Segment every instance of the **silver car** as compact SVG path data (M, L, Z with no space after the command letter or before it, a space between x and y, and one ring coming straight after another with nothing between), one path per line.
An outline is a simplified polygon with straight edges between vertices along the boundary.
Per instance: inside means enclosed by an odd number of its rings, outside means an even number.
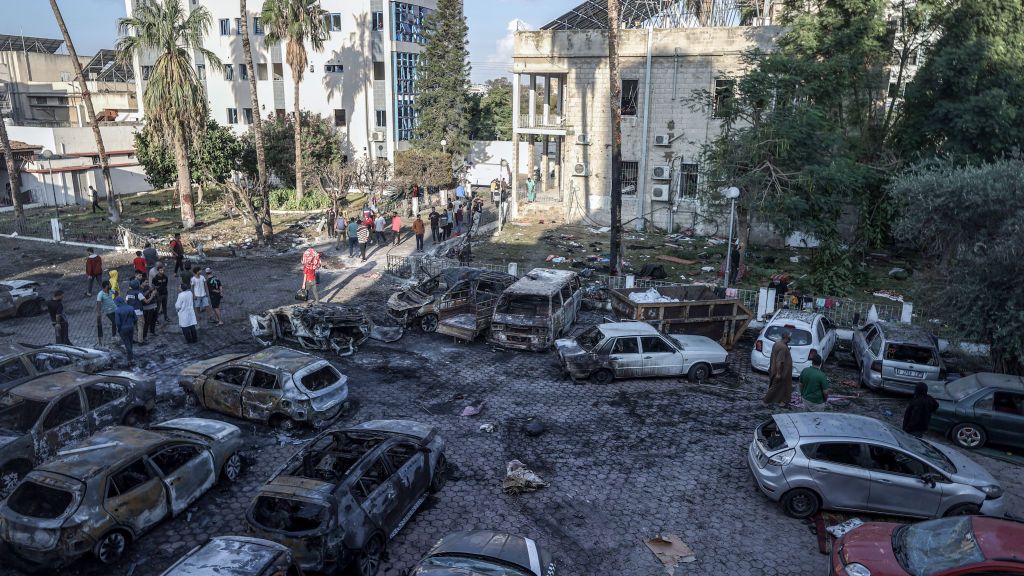
M787 515L799 518L812 517L819 509L846 510L925 518L967 514L1004 515L1006 504L1001 487L985 469L954 449L917 438L878 420L857 415L820 413L776 414L756 428L747 456L748 464L761 491L774 501L779 501Z
M851 344L853 355L859 369L861 383L870 388L912 394L918 382L934 383L944 381L946 372L934 337L924 329L908 324L877 321L868 323L853 332Z

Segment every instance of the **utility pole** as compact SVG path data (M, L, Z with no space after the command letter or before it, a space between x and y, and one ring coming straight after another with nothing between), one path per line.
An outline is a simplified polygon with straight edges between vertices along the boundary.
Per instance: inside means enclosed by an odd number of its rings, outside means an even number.
M610 261L610 275L619 276L622 272L620 265L622 254L622 233L621 210L622 205L621 174L621 90L619 74L618 57L619 0L607 0L608 24L608 54L609 64L611 139L611 163L610 242L611 246Z

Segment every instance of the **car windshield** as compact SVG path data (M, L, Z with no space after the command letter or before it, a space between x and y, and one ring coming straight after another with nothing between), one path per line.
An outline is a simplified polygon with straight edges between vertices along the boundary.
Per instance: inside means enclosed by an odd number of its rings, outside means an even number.
M510 295L502 297L498 305L498 312L503 313L521 315L531 317L537 316L544 317L549 316L549 297L545 296L531 295Z
M585 331L576 338L576 343L583 349L589 352L593 351L602 341L604 339L604 335L597 326L594 326Z
M892 538L893 551L898 561L905 571L915 576L933 574L947 570L980 562L985 559L972 531L971 516L940 519L901 526L894 531Z
M792 335L789 345L792 347L803 346L810 346L812 343L812 336L810 332L806 330L780 325L771 325L765 331L764 337L774 342L779 340L784 332L788 330Z
M931 366L939 366L938 357L931 348L907 344L889 344L886 349L885 356L886 360Z
M892 426L886 425L888 429L893 435L898 445L902 448L914 454L946 472L954 474L957 470L953 463L940 451L930 444L920 439Z
M0 430L23 434L28 433L39 419L48 403L28 399L8 393L0 396Z
M270 530L293 534L319 530L327 525L328 515L328 508L324 505L285 498L279 498L268 496L259 496L256 501L253 508L253 518L256 524Z
M968 396L980 388L980 387L975 377L968 377L956 380L947 384L946 389L947 394L953 399L958 401Z
M451 568L453 573L457 572L483 576L531 576L531 574L523 569L494 561L477 558L461 556L438 555L425 559L414 574L429 573L434 572L426 568Z
M55 519L64 514L75 500L75 495L69 491L47 486L28 480L19 485L7 500L8 507L16 513L29 517L45 519Z

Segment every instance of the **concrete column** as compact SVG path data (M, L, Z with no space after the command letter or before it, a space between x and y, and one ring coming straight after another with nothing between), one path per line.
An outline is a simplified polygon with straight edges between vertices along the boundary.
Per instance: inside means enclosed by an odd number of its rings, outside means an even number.
M532 128L536 126L536 98L537 80L536 76L531 74L530 77L529 92L528 103L529 107L528 112L528 127Z
M544 135L542 143L541 178L541 188L542 192L547 193L549 189L549 175L550 171L549 158L548 154L550 141L548 135ZM547 112L547 106L544 111Z
M564 143L564 137L555 137L554 141L555 153L555 159L554 166L555 174L554 183L558 190L558 198L560 203L564 203L563 195L562 176L563 172L562 167L563 158L562 157L562 147Z
M555 78L558 89L556 98L555 103L555 108L556 114L560 119L563 114L564 94L563 96L564 85L563 78L560 76Z
M542 112L543 116L543 126L549 126L550 116L550 107L552 95L551 90L551 76L544 76L544 90L545 92ZM545 136L545 145L547 140Z
M515 219L518 215L518 198L519 176L519 165L520 134L514 131L513 138L513 143L510 190L509 200L509 219Z
M517 73L514 76L512 99L513 129L514 131L520 128L520 113L521 74Z

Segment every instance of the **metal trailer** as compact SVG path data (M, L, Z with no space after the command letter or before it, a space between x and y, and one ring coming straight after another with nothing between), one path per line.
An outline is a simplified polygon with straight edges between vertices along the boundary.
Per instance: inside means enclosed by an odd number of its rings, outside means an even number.
M663 333L690 334L704 336L716 341L729 350L740 338L754 317L754 313L737 298L723 298L716 289L704 286L674 286L656 288L660 295L680 301L649 303L636 302L630 299L630 294L647 292L650 288L610 289L612 310L619 319L643 321L649 323Z
M497 298L493 297L485 300L477 301L467 290L462 293L456 292L450 294L451 298L438 303L438 322L436 332L466 342L470 342L489 329Z

